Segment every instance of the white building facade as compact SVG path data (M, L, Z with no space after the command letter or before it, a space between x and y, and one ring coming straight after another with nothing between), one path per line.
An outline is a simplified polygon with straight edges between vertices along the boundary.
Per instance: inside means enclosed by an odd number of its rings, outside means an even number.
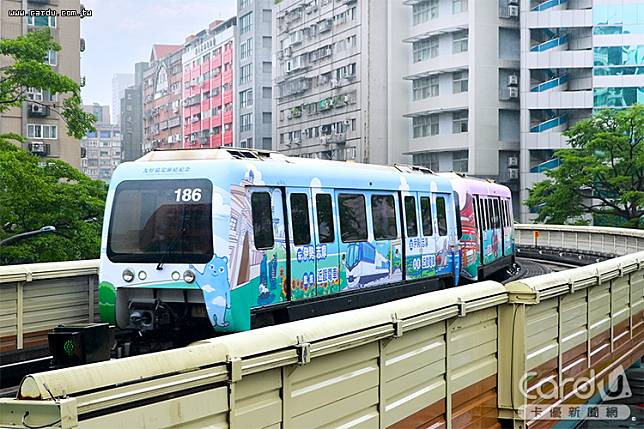
M528 189L545 178L544 172L558 166L559 162L554 156L554 150L567 147L566 137L561 134L579 120L590 116L594 109L626 107L636 103L644 103L644 0L521 0L521 200L528 198ZM527 222L536 218L536 212L531 213L527 207L522 206L521 220Z

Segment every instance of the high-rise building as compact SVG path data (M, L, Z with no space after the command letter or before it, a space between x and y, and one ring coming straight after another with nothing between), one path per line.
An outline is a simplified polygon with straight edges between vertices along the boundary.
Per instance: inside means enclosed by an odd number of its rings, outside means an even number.
M409 143L408 152L414 164L425 166L435 171L456 171L482 177L491 177L509 186L517 194L519 185L518 164L520 133L519 76L520 72L519 37L519 15L515 0L498 0L494 2L458 0L405 1L408 11L407 20L398 23L407 29L403 39L411 48L408 59L408 71L404 79L409 82L407 91L401 95L408 100L405 115L409 120Z
M143 73L148 67L148 63L145 62L135 63L134 84L124 90L124 94L120 101L121 105L121 116L120 125L121 133L122 161L132 161L137 159L142 156L143 152Z
M183 137L181 121L182 115L182 59L183 45L166 45L154 44L152 50L148 67L143 73L143 101L144 123L144 134L143 149L145 153L155 149L173 149L182 147Z
M272 14L273 0L238 0L238 24L235 31L235 84L236 88L234 97L235 115L235 146L271 150L272 144Z
M82 107L85 112L94 115L97 123L107 123L107 124L111 123L110 106L108 105L101 105L98 103L94 103L90 105L83 105Z
M134 74L130 73L117 73L113 75L112 82L112 114L114 119L113 123L120 124L120 109L121 99L123 98L126 88L134 84Z
M236 18L232 18L226 21L214 21L209 27L196 34L187 37L182 53L183 75L183 116L183 147L194 149L208 147L232 146L234 141L234 54L234 41Z
M50 94L40 88L29 88L28 95L29 101L24 103L21 107L9 109L0 114L0 133L15 133L25 136L28 140L21 146L37 155L61 159L76 167L80 167L80 145L78 140L67 135L67 125L58 113L66 96L65 94ZM60 44L62 49L58 52L50 51L45 61L57 72L70 78L80 84L80 53L84 46L84 42L80 37L80 17L32 16L18 17L10 16L8 11L25 9L29 10L52 9L57 11L64 10L80 10L80 0L0 0L0 38L5 39L12 39L38 29L48 29L56 41ZM8 58L0 56L0 67L8 65Z
M85 155L81 160L81 171L91 178L108 182L114 170L121 162L121 137L120 128L118 125L106 123L95 123L96 131L90 132L81 140L81 147Z
M398 136L390 137L392 121L399 123L403 120L400 104L391 103L387 81L403 80L398 64L390 64L403 46L400 40L390 39L393 12L402 9L402 3L376 0L284 0L275 2L273 9L273 101L273 148L289 155L377 163L401 162L405 138Z
M559 165L559 160L554 157L554 150L567 147L567 139L562 133L579 120L590 116L594 110L609 107L620 108L644 101L644 0L521 0L521 200L528 198L528 191L535 183L545 179L544 172ZM521 220L525 222L533 220L537 213L530 213L527 207L521 206Z

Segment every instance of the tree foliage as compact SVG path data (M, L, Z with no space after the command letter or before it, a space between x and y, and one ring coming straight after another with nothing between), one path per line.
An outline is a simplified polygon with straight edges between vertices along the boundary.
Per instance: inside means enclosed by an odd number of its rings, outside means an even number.
M107 186L101 181L92 180L70 165L60 160L41 159L7 142L0 139L0 241L20 233L36 230L47 225L55 226L58 232L39 235L0 246L0 264L60 261L97 258L99 254L101 229Z
M94 116L83 111L81 101L79 85L69 77L58 74L50 65L43 63L50 51L60 51L60 45L52 39L48 29L30 32L15 39L0 39L0 54L10 58L10 64L0 68L0 113L12 107L20 107L24 101L28 101L27 94L29 88L38 88L47 91L51 94L61 94L59 103L47 104L51 111L63 118L67 124L68 134L78 139L82 138L88 131L93 131ZM16 137L4 134L0 136L6 139ZM44 104L36 100L28 100L33 103Z
M571 148L558 150L554 153L561 161L560 167L545 172L547 179L536 184L530 191L529 197L526 202L529 207L539 209L537 222L561 224L568 223L586 224L588 217L615 219L616 225L628 227L642 227L644 209L644 106L636 105L626 109L606 109L595 114L590 118L578 122L563 134L567 137Z

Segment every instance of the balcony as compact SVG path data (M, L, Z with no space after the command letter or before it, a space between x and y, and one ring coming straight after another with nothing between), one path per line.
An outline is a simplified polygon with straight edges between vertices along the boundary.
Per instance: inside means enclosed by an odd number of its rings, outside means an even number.
M469 56L468 52L464 52L460 53L447 55L440 55L434 58L409 65L408 67L409 75L403 78L410 80L446 72L454 72L468 70L469 60Z
M462 93L442 95L409 102L409 112L403 116L408 117L412 117L436 113L454 111L467 109L469 105L469 101L468 92L462 92Z
M408 154L430 151L443 151L468 150L468 143L469 133L460 133L456 134L443 134L409 139L409 150Z
M468 29L468 25L469 17L467 12L463 13L455 14L440 17L440 19L432 19L414 26L408 26L409 30L408 37L403 41L406 42L411 43L425 39L434 36Z

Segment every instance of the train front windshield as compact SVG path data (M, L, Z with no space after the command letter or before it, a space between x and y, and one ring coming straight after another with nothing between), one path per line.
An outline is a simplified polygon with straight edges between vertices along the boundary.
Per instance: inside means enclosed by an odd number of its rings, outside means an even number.
M107 253L109 259L114 262L185 263L205 263L212 259L213 251L212 218L212 183L204 179L125 181L116 186L108 234Z

